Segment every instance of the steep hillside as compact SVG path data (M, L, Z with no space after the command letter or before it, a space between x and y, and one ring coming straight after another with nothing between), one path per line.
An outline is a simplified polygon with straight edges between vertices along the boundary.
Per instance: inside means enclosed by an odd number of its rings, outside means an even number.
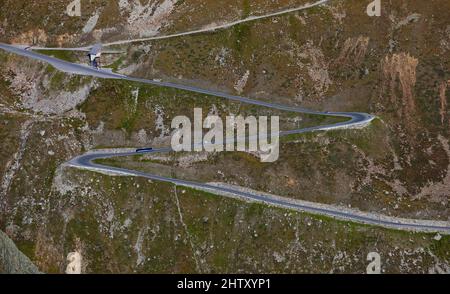
M192 116L194 106L221 116L232 114L280 115L282 130L333 122L339 119L276 111L189 92L114 80L105 80L62 73L48 65L0 51L0 227L43 272L65 272L68 253L79 252L83 258L83 272L93 273L196 272L212 273L221 272L365 272L367 254L373 250L381 253L384 271L390 273L450 272L450 252L448 236L402 232L361 225L239 201L167 184L128 177L116 177L77 170L64 165L68 160L89 150L114 147L167 146L170 141L170 121L177 115ZM335 205L400 217L450 221L450 115L449 111L450 73L450 3L444 0L383 1L382 17L369 17L366 13L367 0L333 0L325 5L240 24L216 31L166 39L135 42L109 47L125 52L103 56L103 63L114 71L133 76L199 86L267 101L327 111L354 111L374 114L378 118L365 129L312 133L283 138L278 162L263 165L254 155L248 153L176 154L127 158L108 163L184 179L232 184L291 198ZM70 17L64 14L68 1L5 1L0 12L0 41L41 46L70 47L170 34L209 27L302 5L308 1L232 0L222 4L218 1L161 0L147 1L82 1L82 17ZM41 52L61 59L86 64L84 53L46 50Z

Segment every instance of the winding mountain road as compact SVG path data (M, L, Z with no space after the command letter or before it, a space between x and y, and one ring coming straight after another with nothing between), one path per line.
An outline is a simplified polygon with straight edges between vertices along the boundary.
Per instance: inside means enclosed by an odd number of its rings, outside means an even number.
M95 162L95 160L122 157L134 156L137 152L130 150L129 152L121 151L109 150L105 152L101 151L91 152L77 157L68 162L67 165L76 168L98 172L110 175L129 176L140 177L162 182L171 183L176 185L188 187L228 197L235 198L246 201L255 202L297 211L322 215L342 220L400 230L423 232L438 232L444 234L450 234L450 223L443 221L421 220L393 217L380 214L363 212L358 210L341 207L279 197L265 193L256 191L248 191L230 186L220 186L212 184L189 181L166 177L128 169L103 165ZM171 152L171 148L163 148L149 151L145 153L160 153Z
M66 164L73 167L110 174L143 177L148 179L190 187L229 197L238 198L243 200L257 202L293 210L323 215L343 220L401 230L424 232L439 232L445 234L450 234L450 222L440 221L408 219L392 217L374 213L368 213L353 209L348 209L343 207L296 200L274 196L262 192L248 191L234 187L222 186L183 180L150 174L139 171L103 165L93 162L98 159L131 156L136 155L135 151L118 152L116 149L102 152L89 152L73 159ZM48 63L63 72L100 78L125 80L158 86L178 89L223 98L234 101L286 111L311 114L349 118L346 122L279 132L281 136L317 131L324 131L336 129L359 128L367 125L376 117L365 113L341 112L322 112L296 107L260 101L216 91L203 89L193 86L135 78L105 70L97 70L90 67L61 60L24 49L23 47L4 44L0 43L0 49L19 55ZM148 153L171 152L171 148L149 150Z

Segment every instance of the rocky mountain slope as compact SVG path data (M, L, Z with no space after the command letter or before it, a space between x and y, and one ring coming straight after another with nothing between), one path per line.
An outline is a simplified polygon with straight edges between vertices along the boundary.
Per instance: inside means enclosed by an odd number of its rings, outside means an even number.
M191 93L119 81L110 81L64 74L49 66L0 51L0 180L0 227L43 272L65 272L68 254L77 251L83 256L82 272L365 272L367 254L373 250L381 253L385 272L448 272L450 259L449 238L445 236L399 232L348 223L226 199L183 188L132 178L114 177L76 170L63 166L68 159L95 148L153 146L168 144L171 118L181 114L191 116L194 107L202 107L203 113L281 115L284 129L323 122L322 118L277 112ZM447 14L450 8L448 1L383 1L383 16L370 18L365 12L369 1L335 0L323 6L235 26L215 32L163 40L133 43L112 47L125 51L120 55L105 55L104 63L117 71L135 76L196 85L265 100L329 111L360 111L377 115L378 119L367 129L329 132L291 137L282 142L280 160L272 164L261 164L254 156L242 153L135 158L113 163L189 179L229 183L288 197L339 205L401 217L450 220L450 152L449 141L450 25ZM0 12L0 40L4 42L66 47L167 34L206 27L301 5L307 1L226 1L226 9L217 1L82 1L82 18L64 15L66 1L4 1ZM59 58L86 64L84 53L43 51Z

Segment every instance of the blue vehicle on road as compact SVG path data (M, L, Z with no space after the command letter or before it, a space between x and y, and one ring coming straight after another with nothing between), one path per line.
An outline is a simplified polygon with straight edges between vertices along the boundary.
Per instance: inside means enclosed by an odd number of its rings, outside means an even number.
M138 148L140 149L136 149L136 153L142 153L149 152L153 150L153 148Z

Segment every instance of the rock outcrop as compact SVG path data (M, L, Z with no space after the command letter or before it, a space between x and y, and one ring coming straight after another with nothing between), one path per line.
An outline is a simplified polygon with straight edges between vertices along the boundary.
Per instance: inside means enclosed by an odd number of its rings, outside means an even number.
M24 255L16 246L10 238L4 233L0 230L0 273L7 274L40 274L39 269L31 262L29 258Z

